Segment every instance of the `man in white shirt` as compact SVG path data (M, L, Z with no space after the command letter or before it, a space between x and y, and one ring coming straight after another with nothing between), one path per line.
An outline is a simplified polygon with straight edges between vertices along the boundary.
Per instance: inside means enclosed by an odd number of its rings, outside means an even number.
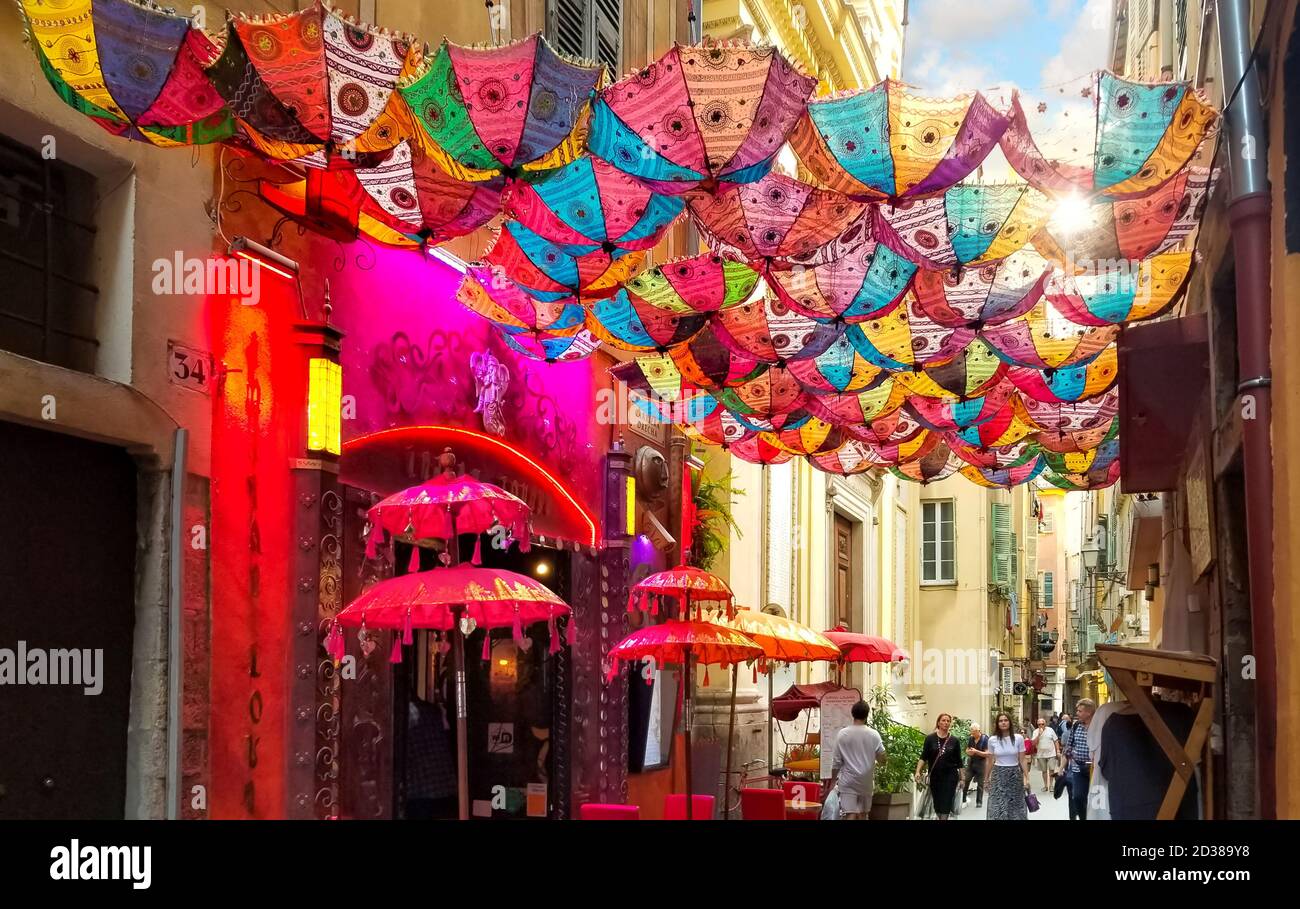
M832 768L831 789L837 789L842 819L865 819L869 812L874 790L874 768L877 762L888 760L880 733L866 725L870 710L866 701L859 701L851 709L853 724L840 730L835 741Z
M1051 727L1047 725L1046 720L1040 717L1037 722L1036 727L1031 739L1035 746L1035 762L1042 775L1044 793L1051 790L1051 774L1056 770L1060 753L1060 745L1059 738Z

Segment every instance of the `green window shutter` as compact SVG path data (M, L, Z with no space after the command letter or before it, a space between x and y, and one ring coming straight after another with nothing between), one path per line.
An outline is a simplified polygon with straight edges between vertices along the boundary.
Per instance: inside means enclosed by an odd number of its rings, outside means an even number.
M991 506L991 545L992 553L991 576L993 583L1001 585L1011 584L1011 557L1012 541L1010 505L994 502Z

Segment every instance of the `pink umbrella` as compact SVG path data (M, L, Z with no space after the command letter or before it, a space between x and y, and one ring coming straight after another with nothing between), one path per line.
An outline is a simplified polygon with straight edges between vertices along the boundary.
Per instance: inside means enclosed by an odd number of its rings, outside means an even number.
M842 654L841 663L882 663L899 662L909 659L908 654L894 643L882 637L850 632L841 625L834 630L824 632L825 636L840 648Z
M460 534L479 534L498 526L505 528L525 553L530 547L530 509L522 500L500 488L454 472L455 457L447 447L439 458L441 473L425 483L402 490L377 503L366 513L370 526L367 544L367 558L375 558L385 532L395 538L418 545L425 540L450 541ZM419 571L418 547L412 553L410 572ZM480 564L481 540L476 540L472 563Z

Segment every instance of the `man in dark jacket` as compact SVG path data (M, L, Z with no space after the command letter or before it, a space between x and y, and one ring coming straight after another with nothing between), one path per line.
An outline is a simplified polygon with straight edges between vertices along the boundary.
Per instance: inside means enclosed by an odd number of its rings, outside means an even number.
M974 752L987 752L989 743L988 736L983 734L978 723L972 723L967 745L968 764L963 770L964 777L962 783L962 800L964 805L967 800L969 786L973 780L977 787L977 807L981 807L984 791L984 758L975 755Z

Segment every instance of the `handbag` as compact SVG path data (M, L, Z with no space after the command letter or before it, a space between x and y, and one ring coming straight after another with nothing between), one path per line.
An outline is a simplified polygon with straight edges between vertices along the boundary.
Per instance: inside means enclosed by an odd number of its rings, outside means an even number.
M1025 799L1027 810L1032 813L1038 811L1040 808L1040 804L1036 795L1032 792L1026 790Z
M841 819L840 801L839 797L838 786L834 787L836 788L831 789L824 802L820 816L820 820L837 820Z

